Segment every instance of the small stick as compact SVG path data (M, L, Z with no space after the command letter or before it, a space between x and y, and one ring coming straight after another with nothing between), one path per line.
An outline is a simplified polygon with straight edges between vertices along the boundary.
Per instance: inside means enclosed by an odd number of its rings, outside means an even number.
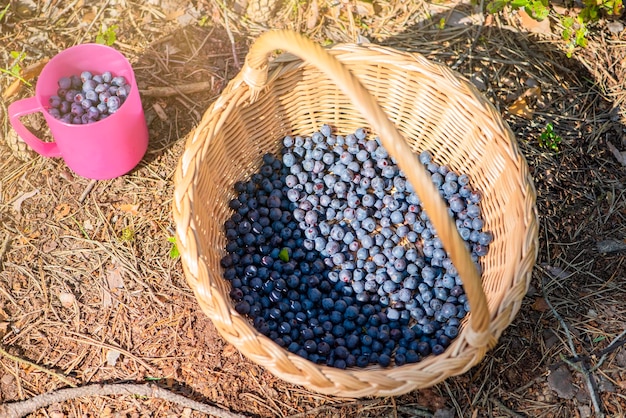
M7 418L21 418L38 410L53 404L81 397L92 396L135 395L162 399L218 418L245 418L245 416L223 409L192 400L152 384L94 384L85 386L62 389L39 395L23 401L0 404L0 416Z
M596 417L601 418L605 417L599 402L599 396L596 389L597 386L591 372L584 362L582 362L580 367L570 360L561 355L562 360L584 376L594 409ZM542 290L545 302L550 308L554 316L558 320L566 335L571 354L577 359L579 358L578 354L576 351L571 334L567 325L563 319L553 306L549 300L546 289L545 277L542 277Z
M239 62L236 51L236 46L233 34L232 34L229 23L228 11L227 10L226 5L221 2L220 3L223 12L225 21L224 26L231 44L231 47L234 60L234 63L237 68L241 68Z
M3 265L3 260L5 255L8 250L10 245L11 237L10 233L7 230L7 234L1 245L0 250L0 271L4 270Z
M116 347L116 346L98 341L86 335L83 335L77 332L69 331L67 332L79 338L68 337L63 335L62 334L61 338L68 338L74 340L78 342L85 343L94 346L108 349L117 351L122 354L132 359L153 373L154 369L150 364L128 351L120 347Z
M605 349L601 350L598 354L601 354L601 357L598 362L591 370L592 372L598 369L604 362L609 354L616 350L618 348L626 344L626 340L621 339L626 335L626 329L621 334L616 337Z
M150 87L144 90L140 90L140 94L144 96L155 97L168 97L178 95L182 93L185 94L191 94L199 92L204 92L212 89L212 83L207 81L202 82L192 83L182 85L159 87Z
M497 398L493 397L491 398L490 398L495 404L507 414L512 417L517 418L524 418L524 416L517 412L509 408L505 405L504 405L502 401Z
M0 345L0 354L14 361L35 369L50 375L60 380L67 385L73 387L77 386L70 380L64 376L58 373L54 372L36 364L22 358L13 355L9 353ZM0 413L0 416L4 416L4 415Z
M454 70L457 70L458 68L466 58L470 57L480 38L480 36L484 28L485 24L485 18L482 22L478 29L476 35L475 35L472 43L466 52L459 57L458 60L450 67ZM480 10L484 10L484 0L480 0Z
M92 190L96 184L97 182L97 180L91 180L79 198L78 200L81 205Z
M582 374L585 378L586 385L591 398L595 413L595 417L602 418L605 416L600 406L599 400L599 396L597 392L597 385L594 378L592 374L589 370L584 362L579 366L573 362L562 356L562 360L571 367L578 372Z

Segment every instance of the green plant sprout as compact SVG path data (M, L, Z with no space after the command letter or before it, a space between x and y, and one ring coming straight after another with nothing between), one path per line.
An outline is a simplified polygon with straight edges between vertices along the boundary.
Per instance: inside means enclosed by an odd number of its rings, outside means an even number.
M583 7L577 15L572 10L568 10L566 14L556 16L562 26L562 31L561 36L565 43L567 56L570 58L577 47L584 48L587 44L587 38L589 34L588 26L596 22L603 16L621 16L624 10L623 0L582 0ZM551 12L558 13L554 9L550 9L549 0L491 0L486 7L487 12L493 14L498 13L508 7L514 10L523 9L532 18L538 21L541 21L547 18Z
M120 237L120 240L126 242L130 242L134 240L135 236L135 231L130 227L126 227L122 229Z
M97 34L96 39L96 43L111 46L115 43L116 39L116 32L118 28L118 25L113 25L105 29L105 27L103 24L101 31Z
M544 19L548 16L550 10L548 4L548 0L494 0L487 4L487 11L493 14L501 11L508 6L512 8L513 10L524 9L529 16L536 20L540 21Z
M198 24L200 27L204 27L208 25L209 21L209 16L204 16L199 19Z
M11 66L7 68L0 68L0 72L5 73L14 77L18 79L22 82L28 86L32 85L27 81L20 75L22 68L21 63L25 57L25 53L23 53L16 51L11 51L10 55L13 60L13 62Z
M559 144L561 143L562 139L561 137L554 133L552 123L548 123L543 131L540 135L539 139L539 143L540 147L549 149L553 151L558 152L559 148Z
M177 249L176 238L173 236L167 238L168 242L172 243L171 250L170 248L169 255L171 259L175 259L179 257L180 255L178 248Z
M289 255L288 250L287 248L283 248L279 253L279 258L284 262L288 262L289 260Z
M579 15L585 22L590 22L598 20L603 14L610 16L619 16L623 11L623 0L583 0L583 4L584 6Z
M5 17L10 6L10 3L7 3L7 4L1 12L0 10L0 22Z
M587 27L580 16L576 17L577 18L566 16L562 18L561 22L563 26L562 38L566 44L566 55L571 58L576 47L585 47L587 44L587 38L588 32Z

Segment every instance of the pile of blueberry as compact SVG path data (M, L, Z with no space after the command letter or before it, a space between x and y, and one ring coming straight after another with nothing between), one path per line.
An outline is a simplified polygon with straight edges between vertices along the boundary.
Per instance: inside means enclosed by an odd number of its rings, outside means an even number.
M249 316L257 330L288 350L314 362L340 368L413 363L430 354L441 354L459 332L459 322L470 308L460 279L410 184L377 138L368 139L364 128L345 136L333 134L330 126L325 125L309 137L284 137L281 159L266 153L261 168L248 181L235 183L236 197L228 203L234 214L225 222L226 254L221 261L225 278L232 284L230 294L238 313ZM431 174L432 180L448 203L449 211L477 266L479 257L485 255L493 238L491 233L483 231L480 206L481 194L470 187L468 175L455 173L433 162L430 153L424 151L418 158Z
M50 96L49 103L50 107L48 111L53 117L69 124L89 124L103 119L116 112L122 105L129 94L131 88L124 76L113 76L109 71L94 75L88 71L84 71L79 75L72 75L68 77L61 77L58 81L57 95Z

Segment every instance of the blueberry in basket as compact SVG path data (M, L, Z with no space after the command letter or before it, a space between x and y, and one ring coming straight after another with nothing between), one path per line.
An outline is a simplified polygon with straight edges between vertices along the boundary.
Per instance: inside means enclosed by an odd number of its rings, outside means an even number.
M59 78L57 94L50 97L48 112L57 119L70 124L89 124L104 119L117 111L123 104L130 92L131 87L123 76L113 76L111 72L106 71L101 74L93 74L88 71L84 71L79 75L73 75Z
M378 139L372 137L362 128L346 135L334 134L330 125L324 125L310 136L285 136L280 156L265 154L259 170L247 180L234 183L235 196L228 204L234 212L224 225L227 242L221 264L224 276L231 284L230 296L238 313L248 316L255 329L289 351L316 363L338 368L399 365L417 362L429 355L441 354L458 334L460 321L470 309L460 278L412 187ZM469 176L436 164L426 150L416 157L426 167L441 195L448 203L449 211L477 266L479 258L487 253L493 235L483 229L480 206L481 193L471 188Z

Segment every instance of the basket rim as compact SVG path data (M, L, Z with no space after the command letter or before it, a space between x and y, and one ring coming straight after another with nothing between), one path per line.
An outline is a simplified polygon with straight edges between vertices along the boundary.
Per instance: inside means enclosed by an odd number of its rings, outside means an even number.
M451 376L464 373L480 361L493 346L521 307L521 299L528 289L533 267L537 257L538 219L535 202L536 192L524 158L519 151L513 133L502 120L502 126L510 140L513 154L520 162L519 183L526 197L524 210L526 230L516 264L519 268L509 290L515 290L514 295L504 299L490 315L491 321L487 333L475 337L489 340L483 347L473 347L462 336L467 327L463 327L446 352L455 354L446 360L457 365L457 373L448 374L437 365L442 363L445 353L439 356L430 356L421 362L382 369L378 366L340 370L329 366L315 364L281 348L272 340L256 331L246 318L238 314L215 289L208 288L201 283L198 276L211 274L198 251L198 229L192 216L195 185L194 178L206 151L206 145L225 122L228 110L237 100L248 100L251 104L260 93L247 79L243 70L228 85L221 95L207 110L200 124L188 137L184 153L179 162L175 176L176 187L173 202L176 236L186 277L199 301L210 300L212 307L201 303L202 309L217 326L218 330L223 337L241 351L240 344L241 336L227 332L237 320L245 321L254 337L266 344L283 351L287 360L294 364L309 364L306 368L310 371L310 365L329 380L340 376L366 383L372 376L372 372L381 372L389 376L401 376L406 379L407 372L431 372L431 386ZM448 81L462 85L472 93L480 97L481 93L461 75L453 72L443 65L429 60L417 53L401 52L389 47L374 45L339 44L328 50L341 62L359 61L365 53L369 61L413 71L417 68L428 75L443 69ZM289 374L244 351L246 357L270 370L274 374L291 383L302 384L321 393L354 397L371 395L384 396L401 394L417 388L409 382L392 388L375 384L350 389L338 388L334 385L311 387L302 381L301 374ZM296 56L282 55L270 64L267 77L262 83L271 84L287 72L300 71L309 65ZM464 359L465 366L458 368L459 359Z

